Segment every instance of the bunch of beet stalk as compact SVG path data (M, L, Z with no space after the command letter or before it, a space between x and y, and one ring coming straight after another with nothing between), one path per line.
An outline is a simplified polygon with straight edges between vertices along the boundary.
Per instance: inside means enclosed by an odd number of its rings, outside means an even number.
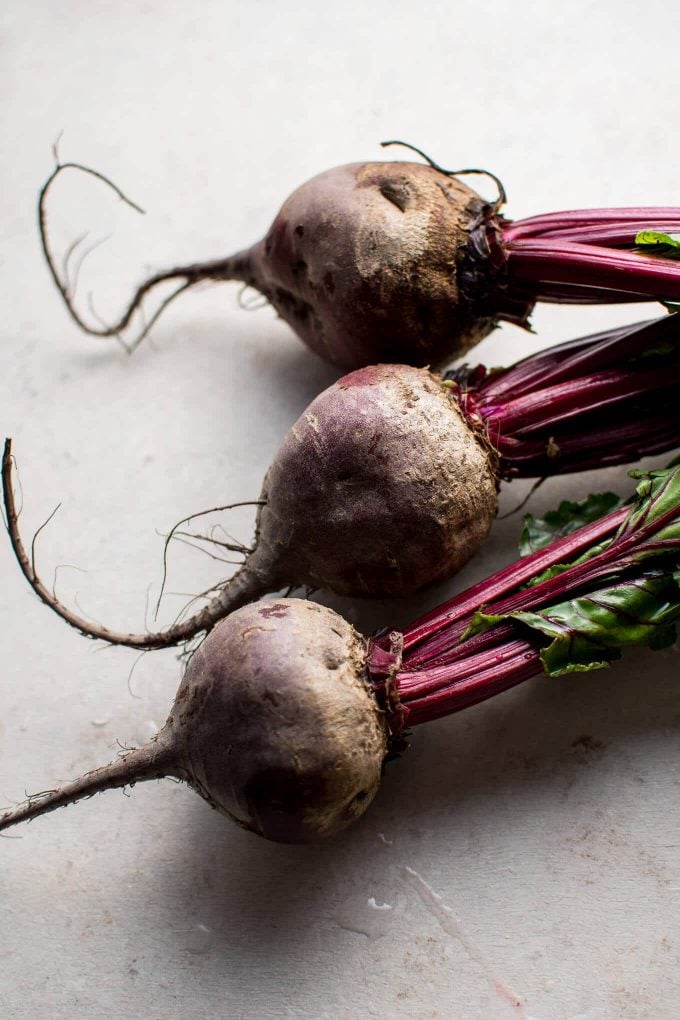
M278 313L317 354L345 369L386 362L437 367L464 353L503 320L527 326L535 302L602 303L680 300L680 266L677 262L680 209L673 207L602 208L558 212L511 221L499 213L506 194L494 175L500 194L495 202L485 201L458 178L479 170L447 171L412 146L405 146L426 159L427 164L400 161L351 164L326 171L302 185L286 200L263 240L231 256L177 266L154 273L138 287L124 312L110 325L88 323L74 305L77 273L70 270L80 241L70 247L60 273L48 242L46 200L55 180L66 170L82 171L112 188L118 197L140 211L106 176L78 163L58 163L39 195L39 220L43 249L52 276L73 319L89 335L121 339L151 291L173 284L137 335L124 343L131 350L141 341L173 299L202 281L237 281L260 292Z
M479 702L538 673L555 676L601 668L619 657L623 646L639 644L658 650L676 642L675 623L680 616L680 466L646 473L630 472L640 480L634 499L598 517L603 507L616 499L610 494L590 498L580 504L565 504L541 523L528 518L522 547L540 546L520 560L432 611L406 629L396 643L393 635L374 638L369 654L369 668L374 678L387 675L395 643L399 650L399 668L395 676L394 729L415 725ZM551 530L562 531L591 514L595 520L551 542Z
M165 647L190 640L244 604L288 587L326 588L345 596L400 597L452 576L479 549L495 518L499 480L537 477L629 462L680 446L680 316L666 314L655 320L616 329L556 346L504 370L463 369L444 380L425 370L396 365L371 367L348 374L316 398L291 429L266 476L259 502L255 541L234 577L219 583L200 610L162 630L130 634L88 621L64 605L40 578L19 534L12 481L12 458L7 447L3 470L4 498L11 540L22 570L39 597L86 636L141 649Z
M619 327L558 345L524 359L509 369L464 368L447 373L467 420L480 424L500 458L500 478L536 477L581 471L624 463L674 448L680 441L680 420L676 413L680 382L680 318L668 314L653 320Z
M107 789L168 776L185 780L214 807L261 836L286 842L307 842L333 835L362 814L376 793L386 759L403 746L403 730L480 702L539 673L555 676L606 666L631 644L663 649L675 640L675 625L680 615L680 465L670 469L637 475L640 481L633 499L601 516L612 500L607 496L561 507L557 515L532 524L530 541L549 544L463 592L402 631L386 631L367 643L336 613L307 601L280 599L242 608L216 627L191 659L166 725L149 744L58 789L37 796L0 816L0 830ZM590 522L571 531L577 520Z

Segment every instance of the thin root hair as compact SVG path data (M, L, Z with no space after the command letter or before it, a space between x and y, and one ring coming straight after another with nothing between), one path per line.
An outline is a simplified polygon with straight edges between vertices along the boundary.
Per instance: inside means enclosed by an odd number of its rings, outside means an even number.
M134 746L130 746L120 741L117 737L115 742L120 749L121 757L123 757L129 752L138 749Z
M65 276L66 282L72 299L75 299L76 292L81 270L85 261L94 251L105 243L110 239L111 235L105 235L101 238L94 241L80 254L71 279Z
M61 276L57 268L56 261L51 249L47 225L46 201L54 181L66 170L75 170L90 176L104 184L123 202L138 213L145 214L145 210L130 198L107 176L91 167L74 161L61 162L55 150L56 166L39 191L38 202L38 224L41 247L52 279L60 294L70 316L80 329L92 336L117 339L129 354L141 343L168 305L185 290L199 281L200 275L190 269L176 268L153 275L138 287L127 307L116 323L106 325L91 306L91 295L89 299L90 312L100 323L99 327L92 326L85 321L75 307L75 291L79 274L84 261L93 250L109 238L107 237L97 241L82 253L77 265L74 279L69 277L69 263L75 251L88 234L82 235L70 244L62 261ZM150 319L135 338L129 342L124 342L119 335L129 324L147 292L163 282L183 277L183 282L161 302Z
M62 259L61 271L65 287L71 297L74 291L74 287L69 277L69 264L72 257L78 247L87 237L89 233L85 232L77 237L68 247Z
M421 156L429 166L447 176L454 177L468 175L483 175L492 180L498 189L498 197L491 207L497 212L507 201L507 194L503 184L499 177L488 170L476 168L469 168L454 170L445 169L437 163L422 150L412 144L399 140L388 140L380 143L381 147L401 146Z
M65 569L72 569L82 573L89 573L86 569L73 564L57 564L54 569L53 575L52 592L56 599L56 590L58 575L58 571Z
M174 537L176 539L182 538L187 539L193 539L199 542L209 543L224 549L225 551L237 553L244 556L252 552L252 548L247 547L241 543L227 542L215 538L209 534L203 535L190 532L176 531ZM215 556L213 558L219 559L219 557ZM202 551L207 553L207 549ZM224 562L233 562L228 560Z
M547 480L547 476L543 476L534 482L526 494L514 508L497 517L497 520L504 520L514 515L522 510L530 500L538 489Z
M35 571L35 548L37 539L40 534L53 519L61 506L61 503L58 503L42 524L37 529L33 535L31 543L31 568L34 573Z
M179 528L202 516L247 506L262 506L266 503L263 499L253 501L242 501L197 512L179 520L165 537L163 551L163 565L161 586L155 609L154 620L157 619L167 580L168 564L168 551L169 545Z
M245 300L244 296L249 290L254 289L249 284L245 284L239 288L237 295L237 303L240 309L250 312L259 310L264 307L269 303L267 299L256 291L255 294L259 296L254 297L250 300Z
M190 533L176 532L172 539L181 544L200 552L207 556L211 559L232 566L240 566L242 561L234 561L218 555L209 551L197 542L189 541L193 538L204 541L210 541L210 539L198 535L194 535Z
M147 654L148 650L142 650L135 658L128 673L127 680L127 690L131 697L137 699L141 700L141 696L135 694L132 688L132 681L133 675L141 659Z

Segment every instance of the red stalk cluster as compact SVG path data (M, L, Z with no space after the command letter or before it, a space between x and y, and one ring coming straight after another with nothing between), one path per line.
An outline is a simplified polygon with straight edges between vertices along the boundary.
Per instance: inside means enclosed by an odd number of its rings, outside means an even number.
M514 621L496 623L487 630L464 638L475 613L482 607L486 615L495 616L547 607L569 598L593 592L622 577L633 568L642 548L648 556L680 551L680 539L663 532L666 527L679 518L677 504L649 522L643 518L631 525L631 508L626 505L505 568L438 607L404 630L395 646L395 635L383 632L371 641L369 652L369 670L378 692L385 688L395 731L445 716L485 700L544 671L540 655L544 642L539 634ZM551 567L572 561L601 545L605 545L591 557L527 588L526 584Z
M422 617L403 631L399 660L395 657L386 631L372 640L369 652L369 671L379 689L385 677L398 665L393 682L399 701L397 728L414 725L447 715L487 699L541 672L537 639L521 636L512 624L501 624L464 642L460 640L481 605L490 613L496 612L503 599L555 564L578 556L593 546L612 537L628 514L628 508L623 507L501 570L451 599ZM532 589L533 596L540 598L539 585Z
M631 461L680 446L680 420L676 412L680 396L680 316L666 315L658 319L612 330L563 344L523 360L509 369L489 373L483 368L454 372L451 381L461 407L472 425L483 429L501 458L500 477L529 477L578 471Z
M609 303L643 301L651 298L670 301L680 299L680 263L635 251L638 232L649 230L670 234L680 232L680 210L676 207L633 207L628 209L610 208L566 211L536 216L514 221L500 221L500 235L507 259L508 284L515 295L525 287L532 300L561 303Z

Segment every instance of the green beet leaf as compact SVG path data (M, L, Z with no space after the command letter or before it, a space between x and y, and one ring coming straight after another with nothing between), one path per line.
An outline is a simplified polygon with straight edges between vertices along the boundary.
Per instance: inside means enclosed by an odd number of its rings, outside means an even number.
M511 617L552 639L540 653L546 675L557 676L577 670L600 668L619 656L622 648L633 645L644 645L654 649L666 647L676 640L675 624L680 617L680 588L676 575L661 570L617 584L590 594L535 612L519 612Z
M658 528L650 539L639 548L640 558L655 551L646 547L651 543L657 545L660 541L677 540L680 544L680 465L669 468L650 472L630 471L632 477L640 480L636 490L638 500L631 513L622 524L618 537L651 525L666 517L666 522Z
M544 548L556 540L598 519L622 505L624 500L612 491L590 495L582 501L562 501L556 509L547 512L542 519L529 514L525 515L519 543L520 554L524 556Z
M636 234L635 243L638 250L644 254L654 255L672 259L680 259L680 235L661 232L653 230L643 230Z

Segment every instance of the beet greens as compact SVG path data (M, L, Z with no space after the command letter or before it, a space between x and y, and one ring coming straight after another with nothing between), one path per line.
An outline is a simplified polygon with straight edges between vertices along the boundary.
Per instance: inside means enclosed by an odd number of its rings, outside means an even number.
M149 744L57 790L43 793L0 815L0 831L106 789L167 776L183 779L216 809L257 834L283 842L308 842L335 835L363 813L377 792L384 763L395 746L403 747L403 729L443 716L486 699L542 672L552 677L605 667L629 645L645 645L656 650L674 641L680 612L680 465L670 469L637 475L639 482L632 504L616 509L531 554L444 604L402 632L387 631L367 643L336 613L307 601L281 599L244 607L219 624L192 657L166 725ZM577 508L578 516L593 516L603 502Z
M304 184L285 202L263 240L229 257L178 266L152 274L139 286L118 320L105 326L88 323L74 305L75 283L58 270L47 239L46 199L56 177L73 168L101 180L134 209L141 210L101 173L76 163L58 163L39 197L39 221L43 250L54 281L73 320L91 336L119 337L131 324L149 293L173 283L128 348L133 348L145 336L171 301L201 281L238 281L260 292L305 343L321 356L346 370L384 361L434 367L461 355L503 320L526 326L536 301L567 303L607 303L680 300L680 265L674 262L673 231L680 231L679 207L602 208L559 212L512 221L499 214L506 197L499 181L499 200L487 203L457 178L482 171L447 171L428 159L428 165L407 162L357 163L327 171Z

